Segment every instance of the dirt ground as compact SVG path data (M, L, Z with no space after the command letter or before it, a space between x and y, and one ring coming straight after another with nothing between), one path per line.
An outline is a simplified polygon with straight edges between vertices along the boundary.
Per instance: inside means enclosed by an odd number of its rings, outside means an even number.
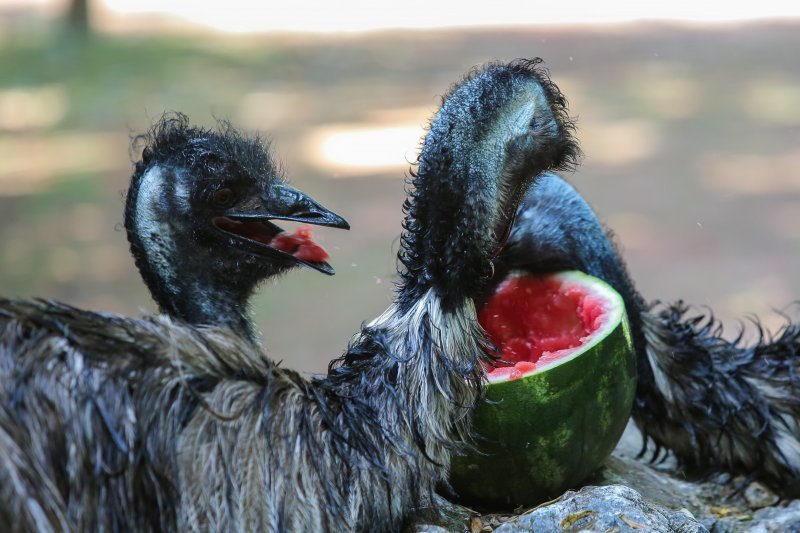
M538 56L544 58L554 80L568 96L586 158L570 179L616 233L638 287L648 299L682 299L714 309L734 334L739 320L758 313L769 327L779 327L782 317L775 313L800 296L800 22L768 24L684 27L649 24L596 28L374 33L356 37L188 37L158 36L96 37L87 44L64 43L45 28L20 26L0 40L0 295L56 298L78 306L132 314L153 311L152 304L133 267L121 227L124 190L131 170L128 140L166 110L183 110L199 123L214 124L213 116L230 118L236 125L268 132L292 182L350 220L352 231L319 230L318 236L331 253L337 275L331 279L311 271L297 271L264 288L253 308L271 356L301 370L320 371L343 350L360 323L377 315L390 300L407 170L416 150L416 137L397 145L397 164L340 164L323 153L325 134L397 127L403 131L424 125L450 84L473 66L487 61Z

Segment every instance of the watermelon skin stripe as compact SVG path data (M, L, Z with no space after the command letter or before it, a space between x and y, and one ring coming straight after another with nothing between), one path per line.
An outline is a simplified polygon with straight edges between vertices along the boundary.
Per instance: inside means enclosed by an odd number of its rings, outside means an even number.
M599 468L617 444L629 419L636 387L636 365L625 308L605 338L584 348L583 353L547 370L527 375L519 379L493 383L487 387L486 400L475 409L473 420L476 436L476 449L453 460L450 481L460 501L501 509L511 509L519 505L532 505L558 496L568 489L577 487L586 477Z

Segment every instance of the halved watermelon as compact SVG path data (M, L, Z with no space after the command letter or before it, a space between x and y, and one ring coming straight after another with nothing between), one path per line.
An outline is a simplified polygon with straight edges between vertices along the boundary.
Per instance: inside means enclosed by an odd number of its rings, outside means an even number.
M518 273L508 277L479 312L479 320L499 353L497 368L487 370L486 402L479 404L474 413L477 449L453 460L450 480L461 501L482 506L509 509L521 505L531 505L556 496L579 483L600 466L616 445L629 419L635 388L635 359L623 302L619 294L602 281L579 272L564 272L542 277Z

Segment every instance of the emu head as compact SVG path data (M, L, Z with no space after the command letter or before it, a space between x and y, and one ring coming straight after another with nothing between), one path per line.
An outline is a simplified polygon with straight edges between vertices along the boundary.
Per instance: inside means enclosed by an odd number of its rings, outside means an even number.
M459 300L477 298L494 273L493 261L505 246L522 195L544 171L571 168L580 153L572 134L574 126L567 113L566 101L539 59L490 64L472 72L445 95L440 109L433 118L423 143L406 208L405 230L400 253L405 272L401 273L405 288L403 306L409 306L430 288L435 288L449 307L457 308Z
M182 113L163 116L148 133L137 138L134 146L144 144L140 161L136 163L126 201L125 224L132 253L142 276L162 312L195 324L224 324L251 329L246 318L247 301L259 282L295 266L305 266L326 274L333 274L334 270L327 262L310 260L271 245L274 237L283 231L276 221L291 221L349 229L345 220L284 181L266 143L258 137L246 137L222 121L217 130L192 127Z

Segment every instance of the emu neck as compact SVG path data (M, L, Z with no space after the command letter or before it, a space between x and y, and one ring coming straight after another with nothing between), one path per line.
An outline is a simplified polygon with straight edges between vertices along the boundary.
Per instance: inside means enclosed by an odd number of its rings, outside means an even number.
M528 182L552 164L553 141L545 135L558 136L558 128L541 87L532 80L515 88L495 89L491 98L479 98L481 83L468 84L449 98L432 122L419 158L413 193L406 205L405 235L402 242L401 259L408 272L404 277L405 286L401 294L401 305L407 308L429 288L435 287L442 296L444 309L456 309L461 301L477 297L492 275L492 255L507 229L516 207L515 200ZM531 134L532 123L545 124Z
M156 300L161 311L192 324L197 325L209 325L226 327L254 342L259 343L259 336L249 315L248 301L252 291L247 290L239 292L230 287L223 287L214 284L213 280L207 280L202 276L193 275L190 280L179 280L177 284L170 288L173 292Z
M169 187L177 181L170 178L173 170L154 167L143 175L126 212L129 239L136 264L144 281L162 312L174 318L196 325L211 325L227 327L255 342L260 339L248 314L248 301L254 290L256 282L244 275L230 275L225 273L236 272L236 259L222 257L213 247L200 245L190 238L190 228L181 226L189 221L187 193L179 186Z
M210 325L226 327L257 343L259 336L249 316L248 303L255 287L239 279L232 280L224 279L216 273L225 271L225 265L215 264L203 255L197 254L197 250L183 250L180 245L163 249L162 242L151 243L146 252L150 265L156 273L145 280L161 312L194 325ZM176 258L187 258L182 261L175 261Z

